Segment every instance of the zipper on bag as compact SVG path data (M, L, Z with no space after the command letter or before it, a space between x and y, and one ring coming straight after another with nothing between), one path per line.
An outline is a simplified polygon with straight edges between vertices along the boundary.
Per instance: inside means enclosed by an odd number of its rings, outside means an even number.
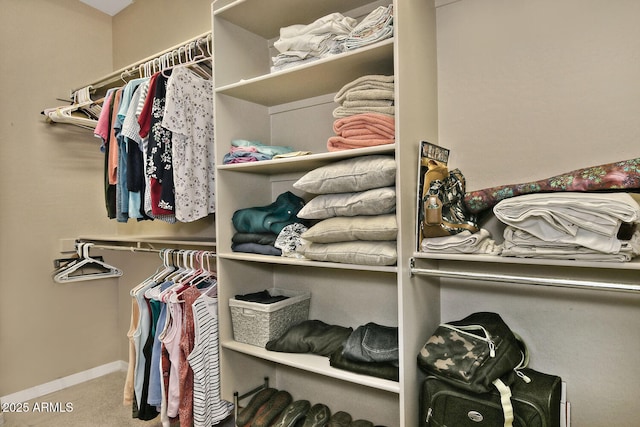
M490 353L490 357L495 357L495 344L491 336L487 330L483 326L479 325L453 326L455 325L447 324L440 324L444 327L465 335L471 336L475 338L486 342L489 348ZM468 330L480 330L484 333L484 337L480 335L471 332Z

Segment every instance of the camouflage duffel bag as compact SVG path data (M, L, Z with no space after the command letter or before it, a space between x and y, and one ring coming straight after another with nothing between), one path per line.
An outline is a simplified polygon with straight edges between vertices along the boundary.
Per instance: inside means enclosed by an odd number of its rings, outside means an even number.
M493 381L508 376L515 370L525 367L527 358L525 346L497 313L479 312L470 315L461 320L441 324L423 346L418 355L418 364L424 372L437 376L453 385L465 390L481 393L494 390Z
M497 313L479 312L470 315L461 320L441 324L423 346L418 355L418 364L421 370L463 390L478 393L486 393L496 389L501 393L506 426L510 425L514 415L509 401L510 393L509 385L513 383L517 375L527 383L528 379L520 370L528 364L528 356L525 344L509 327Z

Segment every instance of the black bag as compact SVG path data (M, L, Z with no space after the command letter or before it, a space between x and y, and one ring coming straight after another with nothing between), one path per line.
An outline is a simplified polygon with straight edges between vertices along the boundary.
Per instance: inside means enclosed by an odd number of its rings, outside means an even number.
M488 393L475 393L462 390L434 376L428 376L423 383L420 400L420 427L498 427L504 425L504 418L500 395L496 390ZM522 369L523 373L532 380L528 383L518 378L511 386L512 393L511 400L514 414L513 427L560 427L561 377L545 374L529 369Z

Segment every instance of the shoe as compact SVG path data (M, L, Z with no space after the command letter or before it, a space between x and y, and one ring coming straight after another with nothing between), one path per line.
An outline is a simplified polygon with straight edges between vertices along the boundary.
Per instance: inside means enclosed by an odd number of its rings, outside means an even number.
M326 405L322 404L316 404L312 406L306 416L302 427L325 427L329 421L331 416L330 410Z
M328 427L349 427L352 420L352 416L348 413L343 411L338 411L332 415L327 426Z
M281 413L271 427L294 427L297 421L304 418L311 406L309 400L297 400L288 405Z
M361 420L356 420L351 422L350 427L374 427L373 423L369 421L360 419Z
M292 401L293 400L291 394L283 390L275 392L271 397L258 411L254 417L250 427L269 427L271 424Z
M267 402L277 391L276 389L272 388L265 388L253 395L247 406L246 406L239 411L236 421L236 426L243 427L250 423L261 406Z

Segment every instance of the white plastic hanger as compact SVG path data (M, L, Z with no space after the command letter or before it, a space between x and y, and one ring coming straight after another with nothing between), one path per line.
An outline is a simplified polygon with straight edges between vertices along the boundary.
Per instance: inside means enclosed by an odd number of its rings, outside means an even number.
M93 243L79 243L77 248L79 257L78 261L69 264L54 276L54 280L58 283L66 283L70 282L92 280L122 276L123 272L119 269L97 259L91 258L89 254L89 250Z
M46 109L42 112L50 121L58 123L65 123L91 129L95 129L98 120L96 119L74 115L72 114L78 111L87 110L91 111L90 115L99 116L99 111L96 107L98 103L90 98L90 93L91 85L75 92L73 103L67 106L62 106Z

